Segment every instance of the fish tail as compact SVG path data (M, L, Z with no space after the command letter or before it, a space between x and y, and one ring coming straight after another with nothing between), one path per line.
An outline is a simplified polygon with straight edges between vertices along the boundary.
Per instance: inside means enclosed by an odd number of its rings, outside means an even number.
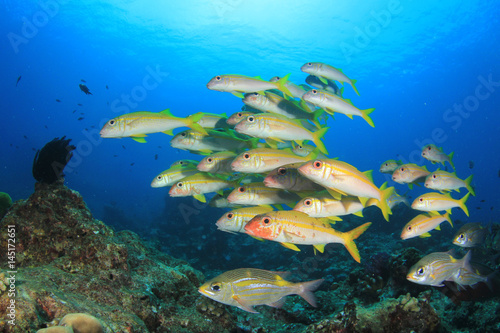
M187 117L186 119L187 121L186 126L192 129L205 135L208 135L207 131L200 125L196 123L201 120L201 119L204 115L204 113L200 112L198 113L197 113Z
M345 233L344 234L344 245L348 251L354 259L356 261L360 264L360 257L358 249L354 241L355 240L362 234L363 234L372 223L373 222L368 222L352 230Z
M349 82L352 87L358 96L360 96L359 92L356 87L355 84L358 81L356 80L350 80L350 82Z
M374 123L370 116L369 116L375 109L376 108L371 108L369 109L361 110L361 115L364 120L372 127L375 127Z
M328 152L324 144L321 140L321 138L325 135L329 128L328 127L324 127L313 133L312 132L313 138L313 140L312 140L319 149L323 154L328 155Z
M471 185L471 180L472 182L473 175L471 175L467 178L466 178L464 182L468 191L474 196L475 196L475 192Z
M319 120L319 118L323 115L324 111L325 110L319 109L313 112L312 113L312 117L313 117L312 121L319 129L321 126Z
M390 197L394 192L395 188L393 187L388 187L390 188L382 189L381 192L381 198L378 202L377 206L381 209L383 215L387 222L388 220L389 222L389 214L393 214L389 206L388 201Z
M293 96L292 94L285 85L288 80L290 73L289 73L276 82L279 90L283 92L286 95L292 98L293 98Z
M463 198L459 200L459 205L460 207L469 218L469 212L467 206L465 204L469 197L471 193L472 192L468 192Z
M317 280L309 281L296 284L297 288L298 289L296 293L309 303L311 306L315 307L317 306L316 299L313 292L323 283L324 279L319 279Z
M446 212L444 216L446 220L450 223L451 227L453 227L453 225L452 221L450 217L450 213Z
M447 154L449 161L449 162L453 169L455 170L455 168L454 164L452 160L454 155L454 152L451 152L448 156Z

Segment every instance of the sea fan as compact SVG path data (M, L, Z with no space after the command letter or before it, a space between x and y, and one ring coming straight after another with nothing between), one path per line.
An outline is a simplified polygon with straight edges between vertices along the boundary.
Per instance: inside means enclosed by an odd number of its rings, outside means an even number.
M66 139L65 135L61 139L57 138L54 139L45 145L42 149L37 151L33 163L32 172L34 177L37 181L49 184L53 183L64 176L63 171L66 165L73 155L72 151L76 148L74 145L69 145L71 139Z

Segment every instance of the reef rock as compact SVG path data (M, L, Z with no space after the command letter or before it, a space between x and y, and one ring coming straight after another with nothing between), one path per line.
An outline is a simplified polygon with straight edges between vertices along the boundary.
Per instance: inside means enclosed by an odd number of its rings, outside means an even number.
M33 194L26 200L16 201L7 215L0 223L1 230L7 230L7 226L15 226L16 257L7 256L7 251L0 251L0 262L12 262L12 267L3 266L0 275L0 332L33 332L40 329L58 325L62 318L69 313L87 313L97 318L102 324L105 332L227 332L236 328L230 315L223 308L213 316L197 309L200 296L196 289L204 282L204 276L183 261L176 259L147 246L135 233L125 231L116 233L102 222L94 219L80 195L64 186L60 180L52 184L37 183ZM11 300L15 301L15 327L8 322ZM0 245L2 249L8 249L8 233L3 231L0 235ZM12 298L10 292L15 290L16 296Z

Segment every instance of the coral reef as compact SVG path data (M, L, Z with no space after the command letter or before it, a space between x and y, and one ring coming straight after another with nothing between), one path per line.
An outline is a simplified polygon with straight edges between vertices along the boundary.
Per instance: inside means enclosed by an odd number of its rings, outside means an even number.
M33 162L32 171L33 176L37 181L50 184L53 183L64 176L63 171L66 165L72 157L72 151L77 147L69 144L72 139L65 139L64 135L61 139L57 138L54 139L45 145L42 149L37 151Z
M9 208L10 208L12 204L12 200L8 193L2 192L0 192L0 219L2 219L7 212Z

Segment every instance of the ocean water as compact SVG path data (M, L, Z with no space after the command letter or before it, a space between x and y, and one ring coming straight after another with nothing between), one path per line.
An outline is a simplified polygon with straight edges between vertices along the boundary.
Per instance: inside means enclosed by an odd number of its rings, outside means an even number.
M208 90L205 85L213 76L221 74L240 74L268 79L290 73L290 81L303 84L307 75L299 70L303 63L314 61L324 62L343 69L348 76L358 81L359 96L347 85L343 94L361 109L376 108L372 116L376 126L372 128L359 118L352 120L340 114L329 120L325 143L331 155L365 170L374 169L374 183L380 185L388 178L378 172L379 165L387 159L399 159L438 168L419 157L423 144L433 143L455 154L454 159L458 176L465 179L472 173L477 196L469 198L470 219L459 210L454 210L452 218L483 223L498 222L500 175L500 38L500 4L496 1L358 1L253 1L231 0L201 1L3 1L0 10L1 49L2 59L0 145L2 153L0 191L8 192L15 201L31 195L35 181L30 174L35 151L55 137L67 136L77 148L66 170L66 184L81 193L95 216L104 219L106 206L130 220L127 226L145 230L168 209L174 209L177 199L169 198L167 188L150 188L150 181L177 159L201 157L169 147L170 137L161 133L149 135L145 144L128 139L101 139L98 132L107 120L127 112L171 110L175 116L187 116L196 112L225 113L229 115L240 110L243 103L231 94ZM93 94L85 95L79 88L82 79ZM413 198L426 191L422 187L407 193ZM395 184L400 194L408 191L406 186ZM211 219L199 218L195 223L212 223Z

